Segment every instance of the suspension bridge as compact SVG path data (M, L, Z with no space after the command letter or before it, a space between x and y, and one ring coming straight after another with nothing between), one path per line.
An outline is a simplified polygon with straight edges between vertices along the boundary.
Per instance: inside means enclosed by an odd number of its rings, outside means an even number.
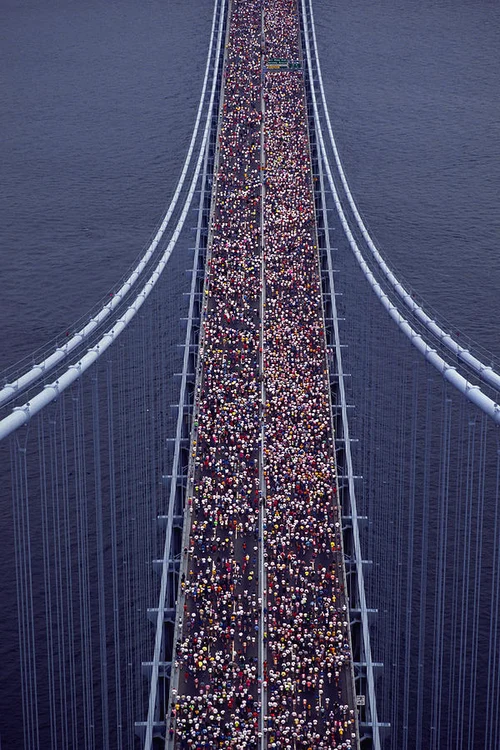
M3 486L11 496L19 655L19 737L26 748L223 747L481 748L498 746L500 559L500 449L498 444L500 368L492 356L454 337L451 327L430 313L389 265L373 241L351 193L333 133L318 53L312 0L215 0L202 91L191 140L175 193L148 249L106 303L66 337L6 374L0 393ZM190 267L173 285L165 271L188 258ZM165 312L173 294L185 301L184 317Z

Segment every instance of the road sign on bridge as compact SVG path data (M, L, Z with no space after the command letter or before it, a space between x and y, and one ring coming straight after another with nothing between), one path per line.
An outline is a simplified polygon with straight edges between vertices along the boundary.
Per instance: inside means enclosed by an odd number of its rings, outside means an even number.
M267 60L267 68L270 70L297 70L301 69L301 65L300 61L295 60L281 59L274 59L272 58Z

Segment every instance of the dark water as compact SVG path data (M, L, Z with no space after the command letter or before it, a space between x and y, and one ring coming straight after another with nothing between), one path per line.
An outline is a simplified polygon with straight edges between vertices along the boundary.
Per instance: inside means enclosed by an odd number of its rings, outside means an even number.
M201 88L212 7L212 0L135 0L79 2L11 0L3 2L0 11L0 135L0 323L0 369L20 359L70 325L107 293L145 246L175 186L187 147ZM500 211L500 57L498 38L500 7L496 2L381 0L374 4L357 0L315 0L321 58L335 132L353 192L373 234L389 260L425 299L456 327L499 355L500 281ZM2 714L8 710L8 677L16 672L18 659L13 647L12 660L3 664ZM17 645L15 622L3 627L4 638ZM0 518L6 519L11 497L1 499Z

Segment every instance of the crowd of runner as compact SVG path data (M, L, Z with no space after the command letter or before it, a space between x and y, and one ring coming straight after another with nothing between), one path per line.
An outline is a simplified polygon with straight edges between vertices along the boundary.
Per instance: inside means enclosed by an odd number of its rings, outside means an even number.
M334 455L314 219L314 212L302 72L262 72L262 57L299 59L296 0L233 0L224 76L224 95L200 347L201 377L198 381L191 462L193 482L187 499L191 525L181 582L182 627L173 660L178 680L172 694L169 735L177 749L272 747L278 750L330 750L356 747L348 620L343 570L340 511L337 505ZM265 553L264 603L259 594L259 557ZM265 144L265 169L261 169L261 127ZM265 49L261 45L261 23L264 27ZM265 643L259 660L259 640ZM261 492L261 471L266 489Z
M342 562L341 514L337 504L334 452L317 249L315 242L313 191L302 72L267 72L264 84L265 113L266 195L264 207L264 250L266 290L264 365L266 390L265 437L267 589L268 681L268 745L277 748L352 748L356 734L352 698L349 628ZM264 0L266 51L268 57L298 59L299 28L294 0Z
M256 576L259 466L260 401L258 383L260 314L257 306L260 295L260 146L261 52L260 48L261 0L234 0L226 60L224 100L219 140L219 155L205 295L205 305L200 356L203 366L195 416L194 478L191 525L188 574L181 581L184 603L184 628L175 656L180 681L173 702L170 732L179 748L232 748L242 750L256 746L259 712L257 646L259 619Z

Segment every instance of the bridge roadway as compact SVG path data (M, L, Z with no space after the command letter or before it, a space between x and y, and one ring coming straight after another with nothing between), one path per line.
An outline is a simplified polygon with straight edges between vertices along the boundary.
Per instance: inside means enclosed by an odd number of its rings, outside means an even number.
M227 42L205 289L179 592L167 748L338 748L359 746L357 729L340 516L337 502L333 436L314 209L313 190L302 72L268 71L265 64L268 58L300 59L298 13L295 0L232 0Z

